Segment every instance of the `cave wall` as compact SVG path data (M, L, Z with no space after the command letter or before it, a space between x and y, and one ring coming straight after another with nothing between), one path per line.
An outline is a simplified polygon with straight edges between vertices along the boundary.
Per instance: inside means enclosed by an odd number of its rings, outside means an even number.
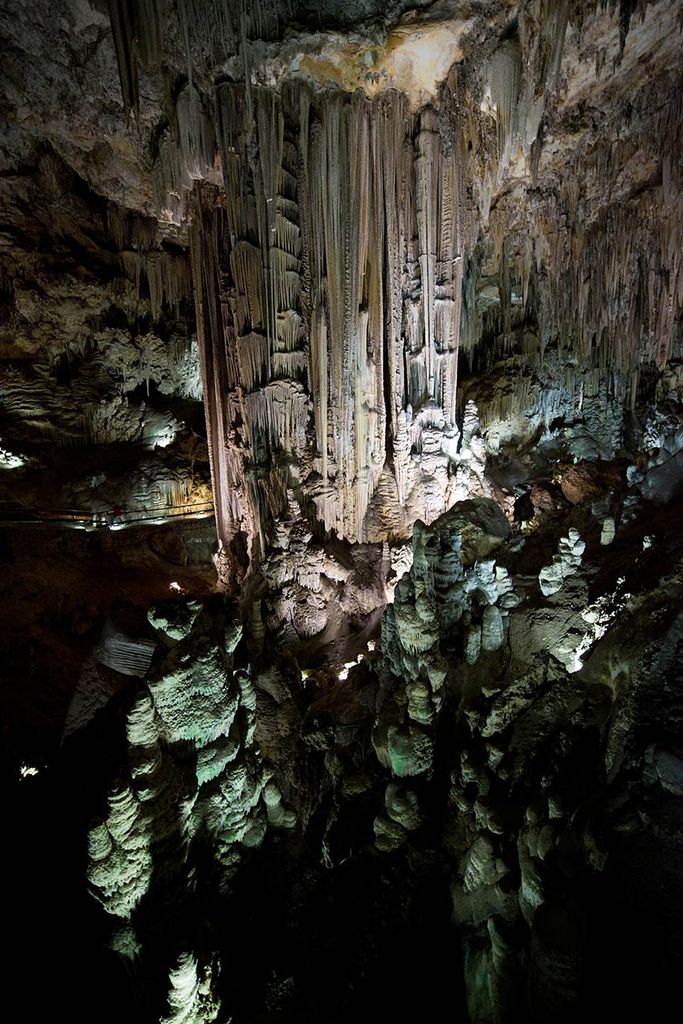
M211 44L223 48L227 76L215 70L209 94L197 95L192 76L209 21L184 28L189 98L175 107L180 175L161 159L162 191L182 201L190 181L209 176L213 133L218 141L223 189L195 188L189 211L210 209L194 218L194 273L207 392L219 537L227 551L241 533L259 559L268 547L271 524L293 495L306 516L352 542L406 536L417 517L429 522L467 492L459 483L457 411L476 395L494 452L501 448L500 420L512 420L520 433L564 421L610 420L611 436L576 443L579 455L613 455L623 436L621 409L635 406L641 367L661 370L678 357L677 338L681 288L678 161L681 126L679 75L672 41L680 27L671 4L656 12L646 5L628 29L598 8L526 5L477 21L458 10L459 51L446 82L417 86L402 62L358 78L356 91L341 92L327 64L306 51L292 60L292 44L265 44L279 32L275 9L263 9L264 24L216 25ZM457 391L459 360L467 369L496 366L522 380L506 392L490 371L483 389ZM136 66L130 39L118 48L122 81L133 80ZM640 78L634 95L628 69L648 59L657 67L658 80ZM159 39L174 31L168 19L153 17L138 26ZM331 30L324 42L354 68L354 60ZM590 54L595 80L589 105L584 70ZM382 66L382 49L363 55L369 69ZM142 64L164 68L159 46ZM652 103L663 86L669 101ZM198 62L211 76L211 59Z
M197 397L189 303L194 298L204 378L219 540L227 553L225 573L240 576L266 554L276 521L293 498L314 527L357 542L406 538L418 517L429 522L472 488L460 460L462 414L468 399L477 404L489 455L548 431L558 419L575 428L576 457L612 457L624 439L623 409L631 410L655 374L669 393L677 389L680 352L680 70L676 59L679 19L675 4L607 5L582 3L501 5L438 4L423 18L360 4L356 32L344 33L337 14L300 5L115 4L104 12L81 3L7 18L10 61L6 93L15 116L5 149L12 182L31 188L20 172L46 147L43 195L68 210L70 176L80 194L89 193L106 272L129 299L67 325L68 342L52 338L45 377L53 395L40 397L44 431L58 430L53 365L97 346L108 376L124 377L115 389L77 381L84 423L69 428L90 440L138 440L142 427L122 394L152 377L164 393ZM33 87L30 72L52 26L58 40L47 89ZM10 359L7 372L9 404L28 419L31 387ZM6 295L21 294L15 256L5 262ZM97 335L107 316L122 326L120 341ZM30 231L25 208L6 213L15 230ZM77 267L87 263L88 240L72 241ZM28 334L40 336L40 320L26 310Z

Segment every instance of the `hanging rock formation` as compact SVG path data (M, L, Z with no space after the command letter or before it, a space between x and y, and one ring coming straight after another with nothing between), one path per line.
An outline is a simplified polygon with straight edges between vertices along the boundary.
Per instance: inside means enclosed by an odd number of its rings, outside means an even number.
M227 547L241 531L264 552L270 543L273 521L284 508L290 487L323 528L354 542L404 535L418 515L429 522L453 501L449 453L457 451L456 388L463 242L459 148L443 146L435 109L412 116L400 95L393 92L375 101L335 92L316 97L308 85L291 83L281 92L222 83L215 90L226 198L199 188L195 197L202 210L193 237L200 343L213 413L210 434L219 535ZM380 510L371 500L381 490Z
M584 5L528 3L477 17L464 5L437 4L417 45L398 6L384 41L371 44L373 4L360 5L370 33L366 47L332 27L307 35L307 6L296 4L140 6L118 0L109 6L124 104L140 126L151 113L140 101L142 74L163 99L166 125L157 147L154 211L160 223L191 224L192 264L218 530L228 586L264 557L290 489L313 524L353 542L407 536L417 518L430 522L458 499L456 476L459 355L488 370L485 401L478 401L490 451L496 453L517 432L548 428L561 417L576 424L576 450L612 457L622 431L623 409L636 400L641 365L662 367L677 354L675 326L682 295L679 160L682 121L674 58L675 4L645 5L638 20L622 12L619 33L608 15ZM182 261L141 249L126 256L126 268L149 279L152 310L188 291ZM661 77L643 83L634 104L628 98L630 68L643 52L652 54ZM589 49L600 116L589 123L585 69ZM491 383L497 373L521 377L519 385L501 392ZM167 92L174 62L186 75L186 83ZM569 167L554 134L572 138ZM432 81L417 70L430 59L439 71ZM655 90L671 97L650 114ZM465 384L465 397L477 397L475 381Z

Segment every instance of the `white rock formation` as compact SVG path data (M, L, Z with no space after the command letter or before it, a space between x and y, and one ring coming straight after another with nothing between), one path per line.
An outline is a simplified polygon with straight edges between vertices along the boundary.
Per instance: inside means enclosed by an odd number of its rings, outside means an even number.
M615 520L612 516L607 516L602 523L600 541L601 545L606 546L612 543L616 534Z
M468 664L474 664L482 654L497 651L504 642L506 611L518 603L508 572L488 557L509 534L510 528L500 509L490 499L480 498L457 504L430 527L418 523L413 534L413 565L396 586L393 605L389 605L382 624L382 655L392 690L378 720L373 740L379 757L399 778L419 774L431 768L433 737L431 730L443 706L445 681L449 671L453 647ZM396 829L381 841L394 843Z
M539 573L539 585L544 596L550 596L561 590L563 582L566 578L575 574L581 564L583 554L586 546L578 531L572 527L568 532L567 537L562 537L558 543L558 552L549 566L545 566Z
M211 986L213 975L212 965L200 966L192 953L184 953L178 959L177 965L170 972L170 986L168 998L169 1012L159 1024L213 1024L219 1013L220 1005L217 999L212 995Z
M233 670L233 653L241 637L241 625L190 607L182 628L168 625L183 618L177 614L165 615L157 609L151 619L173 644L132 705L127 719L128 772L110 792L108 812L104 820L94 825L89 835L89 879L95 894L109 912L127 920L146 894L154 877L157 885L180 884L188 870L187 855L190 842L199 831L212 838L216 860L225 869L226 879L240 858L240 847L259 846L267 825L290 829L297 823L255 741L256 692L248 672Z

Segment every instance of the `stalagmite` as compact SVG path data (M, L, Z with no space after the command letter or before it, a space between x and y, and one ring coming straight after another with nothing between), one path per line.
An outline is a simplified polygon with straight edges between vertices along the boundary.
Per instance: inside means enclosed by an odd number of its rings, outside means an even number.
M550 596L558 592L562 587L565 579L575 574L581 564L583 554L586 546L578 531L572 527L569 531L567 537L562 537L558 543L558 553L554 556L551 564L542 568L539 574L539 585L544 596Z

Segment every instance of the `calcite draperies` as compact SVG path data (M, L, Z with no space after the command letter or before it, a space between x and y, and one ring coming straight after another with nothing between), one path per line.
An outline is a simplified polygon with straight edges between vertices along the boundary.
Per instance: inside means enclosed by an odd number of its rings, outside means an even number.
M371 94L343 92L328 60L323 78L307 82L304 57L323 41L334 55L340 38L323 28L315 42L297 28L286 38L287 0L181 1L167 9L156 1L111 0L111 18L126 111L138 111L137 65L164 80L164 102L154 169L160 223L192 221L194 277L221 543L228 549L238 536L267 548L271 522L295 503L312 522L349 540L385 541L408 534L417 517L431 521L455 500L453 457L459 444L455 420L458 348L476 371L518 357L521 380L480 396L482 426L515 417L549 425L563 410L571 419L604 393L619 407L637 398L640 366L679 361L683 268L681 246L681 88L671 42L663 43L656 19L669 18L668 40L676 23L669 11L647 9L629 54L628 18L618 37L604 33L610 19L544 0L524 0L514 20L496 19L495 38L481 55L463 27L462 56L419 110L409 92L379 91L370 71ZM148 275L153 309L170 300L186 285L175 255L145 252L123 260L129 276ZM662 77L630 94L628 68L657 41ZM581 25L586 18L601 45L590 82L580 70L586 62ZM614 44L612 75L602 74L611 39ZM557 382L556 398L531 397Z
M220 540L227 546L240 529L258 537L292 490L325 527L352 541L373 539L372 498L383 475L395 498L394 532L399 533L418 516L430 520L448 505L448 457L443 439L455 437L455 403L463 246L458 151L444 146L435 110L428 107L416 116L406 110L402 96L390 92L376 101L335 91L314 96L303 83L287 85L280 91L222 82L215 94L225 193L198 187L193 254Z

